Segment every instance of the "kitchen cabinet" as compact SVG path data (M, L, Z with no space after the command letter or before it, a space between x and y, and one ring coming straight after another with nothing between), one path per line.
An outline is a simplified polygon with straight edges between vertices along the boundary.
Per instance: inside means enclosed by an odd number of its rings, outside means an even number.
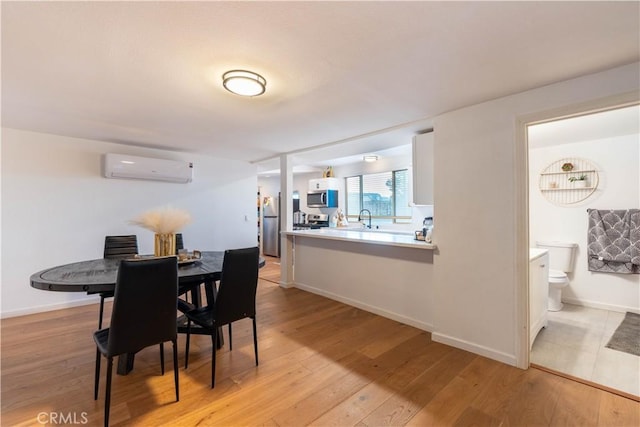
M339 190L339 184L340 182L339 178L332 177L330 178L313 179L309 180L309 186L308 191L326 190Z
M530 327L530 349L540 330L547 325L548 291L549 258L548 251L540 249L531 249L529 272L529 297Z
M434 205L433 190L433 185L434 181L433 177L434 161L434 143L433 132L423 133L413 136L412 149L413 181L413 205Z

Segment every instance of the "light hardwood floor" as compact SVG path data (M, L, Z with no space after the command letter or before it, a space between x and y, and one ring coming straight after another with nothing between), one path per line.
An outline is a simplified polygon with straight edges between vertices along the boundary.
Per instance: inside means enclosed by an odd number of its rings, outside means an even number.
M210 338L205 336L193 337L189 369L183 370L184 336L179 336L180 379L181 401L175 401L169 344L166 348L167 375L160 376L158 347L147 348L137 355L134 371L127 376L114 376L111 415L112 425L161 426L311 425L364 426L396 425L435 426L484 426L565 425L640 426L640 403L536 369L522 370L431 341L428 333L298 289L283 289L277 286L277 267L271 259L261 273L258 296L258 331L260 366L254 367L250 320L234 323L234 349L231 353L226 346L218 352L217 381L215 389L210 389ZM91 336L97 324L97 304L81 307L2 320L1 426L39 425L53 415L79 424L100 425L103 417L104 379L98 401L93 401L93 376L95 349Z

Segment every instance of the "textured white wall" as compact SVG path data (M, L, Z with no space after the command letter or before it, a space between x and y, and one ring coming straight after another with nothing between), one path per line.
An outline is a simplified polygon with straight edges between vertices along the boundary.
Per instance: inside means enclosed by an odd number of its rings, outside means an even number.
M627 209L640 207L640 188L639 184L640 166L638 159L640 152L640 135L635 134L604 139L533 149L529 151L530 215L530 241L533 246L536 240L557 240L573 242L579 244L574 272L569 275L571 282L569 287L563 289L563 300L570 302L600 308L622 311L640 311L640 275L630 275L589 272L587 266L587 234L588 224L587 209ZM552 163L566 157L578 157L590 161L598 171L600 179L599 187L591 197L580 203L562 206L549 202L538 189L539 173Z
M518 240L526 231L519 215L526 216L526 212L519 212L517 203L526 190L516 185L515 179L526 166L525 157L517 161L517 123L519 118L573 105L578 105L611 96L638 90L639 63L562 82L444 114L434 119L435 161L435 216L438 251L434 260L434 339L512 364L518 363L520 336L527 331L519 322L517 295L526 289L526 258Z
M115 144L2 128L2 238L2 317L59 308L90 301L97 301L97 297L83 294L48 292L30 288L29 276L40 270L62 264L102 257L104 236L111 234L137 234L140 253L153 253L153 233L142 228L131 225L127 222L146 210L169 205L189 211L194 221L182 231L187 249L217 250L256 245L255 218L256 166L246 163L191 154L131 147ZM108 152L190 161L194 162L194 182L187 184L109 179L102 178L101 155Z

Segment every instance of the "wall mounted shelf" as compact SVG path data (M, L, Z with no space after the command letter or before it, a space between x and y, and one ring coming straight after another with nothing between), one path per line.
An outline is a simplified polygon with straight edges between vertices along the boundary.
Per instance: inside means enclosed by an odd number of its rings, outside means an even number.
M560 205L569 205L581 202L591 196L598 187L599 181L598 171L588 160L577 158L563 158L551 164L540 173L539 188L544 197L552 203ZM574 178L573 182L569 178Z

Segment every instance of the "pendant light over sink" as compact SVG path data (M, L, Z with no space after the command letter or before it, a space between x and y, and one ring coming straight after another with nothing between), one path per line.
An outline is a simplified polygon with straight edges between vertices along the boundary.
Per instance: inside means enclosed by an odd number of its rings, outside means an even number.
M235 94L243 96L251 97L260 95L264 93L266 88L266 79L257 73L245 70L230 70L223 74L223 86L229 91Z

